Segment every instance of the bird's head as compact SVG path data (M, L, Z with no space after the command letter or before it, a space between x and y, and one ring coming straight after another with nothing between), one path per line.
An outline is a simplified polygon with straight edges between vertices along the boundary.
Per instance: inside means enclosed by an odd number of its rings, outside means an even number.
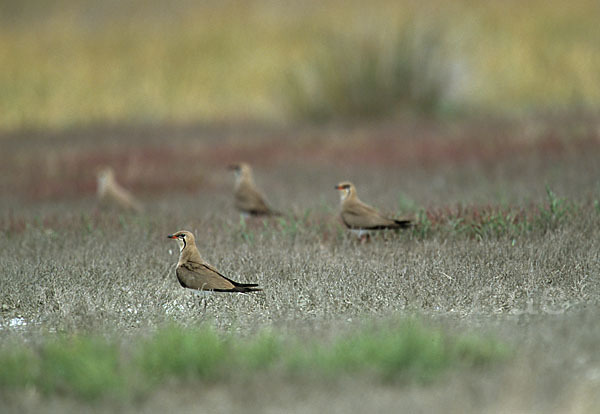
M230 165L228 168L234 172L237 183L243 180L252 181L252 170L249 164L243 162L238 163Z
M194 236L191 232L182 230L175 233L167 236L167 237L171 239L175 239L178 243L181 251L188 245L193 245L195 244L195 240Z
M350 182L348 181L344 181L336 185L335 189L337 189L340 193L340 198L342 201L346 199L350 196L354 196L356 192L354 185Z
M114 179L114 170L110 167L104 167L97 170L97 177L99 182L106 182L110 181Z
M109 167L104 167L96 170L97 180L97 187L98 195L102 197L105 193L107 188L114 182L114 171Z

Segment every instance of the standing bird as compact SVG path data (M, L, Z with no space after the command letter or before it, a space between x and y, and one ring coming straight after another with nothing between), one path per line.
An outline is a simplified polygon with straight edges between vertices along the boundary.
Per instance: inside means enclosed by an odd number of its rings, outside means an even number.
M141 204L136 200L132 194L117 183L114 177L114 171L109 166L98 171L97 178L97 194L100 201L110 203L118 206L123 209L133 211L140 213L142 210Z
M270 208L265 201L265 198L255 185L251 168L247 163L240 163L229 166L229 169L233 170L235 174L235 184L234 188L235 206L244 216L249 215L279 215L282 214Z
M335 188L340 191L341 213L341 217L346 227L352 230L362 240L369 237L369 231L374 230L407 228L412 225L411 220L401 220L391 219L384 216L372 207L364 203L358 198L355 187L352 183L346 181L338 184Z
M178 280L182 287L202 291L229 292L235 292L246 293L250 292L261 291L257 284L244 284L236 282L226 277L220 273L212 266L203 260L196 246L194 235L188 231L179 231L166 237L174 239L178 242L180 249L180 255L176 269L176 273Z

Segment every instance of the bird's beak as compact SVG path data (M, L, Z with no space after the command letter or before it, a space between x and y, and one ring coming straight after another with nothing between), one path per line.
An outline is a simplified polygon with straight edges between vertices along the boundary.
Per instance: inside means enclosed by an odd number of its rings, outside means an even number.
M174 235L173 234L166 236L171 239L175 239L178 238Z
M341 190L344 189L340 186L336 185L335 188L337 190Z
M232 170L237 170L238 168L238 166L234 164L230 164L232 165L228 165L227 168L227 169Z

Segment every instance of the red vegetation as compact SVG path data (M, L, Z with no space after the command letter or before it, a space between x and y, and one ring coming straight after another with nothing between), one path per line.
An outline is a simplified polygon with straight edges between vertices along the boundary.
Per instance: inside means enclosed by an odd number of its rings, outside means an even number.
M288 164L292 162L317 165L374 165L398 168L423 167L478 162L485 166L516 157L532 156L549 158L568 153L600 152L600 136L594 124L574 125L565 123L552 127L545 124L503 124L497 122L458 124L417 123L413 122L315 129L303 128L280 131L260 131L252 128L248 131L212 130L188 128L182 131L174 127L173 135L164 129L151 130L146 127L92 131L74 131L64 137L25 136L0 138L10 148L0 156L0 190L16 196L37 199L74 197L93 194L96 190L96 170L107 165L115 169L117 180L127 188L142 194L158 194L170 192L193 192L201 188L221 185L223 181L213 179L212 171L222 169L231 162L243 160L256 165ZM163 137L175 135L170 141ZM105 139L105 134L111 137L110 142Z

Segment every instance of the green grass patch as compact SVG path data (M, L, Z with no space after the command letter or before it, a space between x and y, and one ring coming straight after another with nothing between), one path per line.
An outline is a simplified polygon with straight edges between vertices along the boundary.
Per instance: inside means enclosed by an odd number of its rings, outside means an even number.
M302 372L316 372L326 377L334 377L342 373L371 373L386 381L406 380L410 381L427 382L433 380L450 367L471 367L496 362L509 356L508 347L492 339L475 336L453 338L440 330L426 326L415 320L406 320L385 326L367 327L351 335L343 336L326 345L317 343L307 352L300 352L292 361L294 370Z
M125 344L86 334L55 338L48 337L37 347L24 343L17 348L4 346L0 355L0 386L3 390L34 387L47 395L56 394L70 395L86 400L92 400L102 397L130 397L145 392L167 381L224 381L229 378L267 371L330 379L349 373L375 375L384 380L402 379L419 381L435 379L439 374L452 367L470 367L494 363L508 356L507 348L494 340L477 336L455 337L414 320L409 320L361 329L353 333L335 337L328 341L312 338L308 341L293 337L284 339L274 332L265 331L247 339L231 335L220 335L211 327L186 328L176 325L170 325L145 338L137 338Z
M186 378L213 379L217 373L218 369L222 367L224 361L228 359L226 345L212 328L207 328L186 330L173 325L163 329L141 343L138 349L137 359L133 362L152 383L161 382L169 378Z
M546 189L547 201L526 207L508 206L468 206L458 205L453 208L447 207L435 209L419 209L416 214L415 225L413 229L413 234L418 237L425 238L435 234L463 235L469 238L480 239L505 236L514 237L533 232L539 232L544 233L555 229L565 222L575 219L579 215L598 207L575 202L558 196L547 185Z
M106 394L118 394L126 381L119 362L119 350L116 344L99 337L80 335L76 336L48 340L39 352L37 375L33 381L45 394L62 393L71 393L86 399L94 399Z
M306 354L306 366L318 370L324 374L334 376L341 372L352 373L364 371L378 374L385 380L408 378L417 380L432 379L453 362L450 344L441 332L423 326L413 321L407 321L398 325L384 329L367 329L359 334L341 338L326 347L317 344L314 354Z
M4 389L21 388L33 384L34 380L39 377L39 365L36 357L31 349L18 346L14 344L9 345L5 344L2 348L2 353L0 356L0 386Z
M544 228L551 229L556 227L570 215L577 213L577 208L575 204L564 198L558 197L547 184L546 188L547 200L547 204L540 206L539 210L540 212L538 217L536 218L539 225Z

